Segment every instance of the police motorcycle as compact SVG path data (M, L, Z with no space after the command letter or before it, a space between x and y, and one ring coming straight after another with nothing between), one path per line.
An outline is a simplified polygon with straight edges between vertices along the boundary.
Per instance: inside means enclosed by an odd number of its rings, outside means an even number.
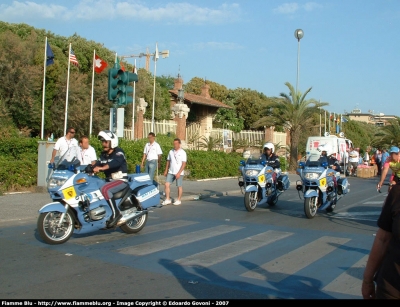
M251 212L255 210L256 206L266 203L270 206L275 206L278 201L279 196L290 187L290 182L288 176L282 173L281 169L274 169L266 164L266 161L262 159L262 153L257 153L255 154L250 154L247 160L241 160L240 163L239 170L241 174L238 178L238 184L244 197L244 205L247 211ZM276 172L276 182L273 181L273 172Z
M148 208L159 206L160 202L160 196L156 181L152 181L147 173L129 174L125 188L112 196L122 215L117 224L112 227L107 227L107 222L112 216L112 209L101 193L101 188L107 181L93 174L93 166L80 165L77 155L78 147L71 147L56 164L48 164L52 171L49 176L47 188L52 201L40 208L37 224L37 230L40 237L47 243L52 245L65 243L74 234L85 234L101 230L119 227L122 231L128 234L138 233L146 225Z
M332 212L336 206L338 200L350 191L347 178L341 178L339 172L331 168L333 166L328 164L328 159L317 154L311 154L306 162L300 162L296 172L300 176L300 180L296 180L296 188L299 194L299 198L304 200L304 211L306 216L310 219L314 217L316 213L321 211Z

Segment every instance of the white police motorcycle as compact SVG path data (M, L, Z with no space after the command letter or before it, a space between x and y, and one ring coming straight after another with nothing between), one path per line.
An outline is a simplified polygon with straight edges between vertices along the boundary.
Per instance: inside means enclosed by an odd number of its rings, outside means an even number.
M288 176L282 173L281 169L274 169L266 164L266 161L262 159L262 155L257 153L258 154L251 154L247 160L241 160L239 169L242 175L238 177L238 184L244 196L244 205L247 211L251 212L254 211L257 206L266 203L270 206L274 206L278 201L279 196L290 187L290 182ZM276 182L274 182L273 177L274 172L276 172Z
M339 172L331 168L332 166L328 165L328 159L321 158L320 154L311 154L306 162L300 162L296 172L301 177L296 183L296 188L299 194L300 199L304 198L304 211L306 216L310 219L314 217L318 211L332 212L337 204L337 201L350 191L347 178L341 178Z
M45 205L40 209L37 224L37 230L40 237L48 244L62 244L69 240L73 233L80 234L86 234L100 230L109 229L107 222L112 216L112 210L99 189L107 182L93 174L92 166L81 166L77 156L77 147L71 147L58 163L48 165L52 172L48 180L48 191L53 201ZM112 196L122 215L116 226L110 227L114 230L117 226L126 233L130 234L139 232L145 226L149 207L160 206L160 195L156 183L151 180L148 174L144 173L128 174L128 179L124 188Z

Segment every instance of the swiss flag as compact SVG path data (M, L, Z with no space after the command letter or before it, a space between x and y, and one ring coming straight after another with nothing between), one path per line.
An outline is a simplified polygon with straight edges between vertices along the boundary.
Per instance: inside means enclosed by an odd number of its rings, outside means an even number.
M94 65L95 65L94 69L96 73L100 73L107 67L107 63L99 57L96 54L95 57L95 61Z

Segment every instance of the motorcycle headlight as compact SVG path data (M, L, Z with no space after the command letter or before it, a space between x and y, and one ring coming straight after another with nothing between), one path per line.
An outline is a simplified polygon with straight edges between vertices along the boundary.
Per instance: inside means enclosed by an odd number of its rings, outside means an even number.
M244 173L248 176L257 176L259 172L260 171L254 170L248 170Z
M67 180L68 179L62 178L51 178L48 183L48 188L56 188L62 186Z
M304 177L307 179L318 179L320 177L320 173L308 172L310 173L305 173Z

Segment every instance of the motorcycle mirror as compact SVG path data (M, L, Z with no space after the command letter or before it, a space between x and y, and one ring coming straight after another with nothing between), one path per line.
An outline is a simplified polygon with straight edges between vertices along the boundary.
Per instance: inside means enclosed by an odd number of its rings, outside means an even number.
M261 161L261 165L265 166L266 165L266 161Z
M300 167L304 167L305 165L305 163L304 162L300 162L299 165Z
M324 166L324 168L328 167L328 163L327 162L323 162L321 164L323 168Z
M242 160L240 161L240 165L245 166L245 162L246 161Z

